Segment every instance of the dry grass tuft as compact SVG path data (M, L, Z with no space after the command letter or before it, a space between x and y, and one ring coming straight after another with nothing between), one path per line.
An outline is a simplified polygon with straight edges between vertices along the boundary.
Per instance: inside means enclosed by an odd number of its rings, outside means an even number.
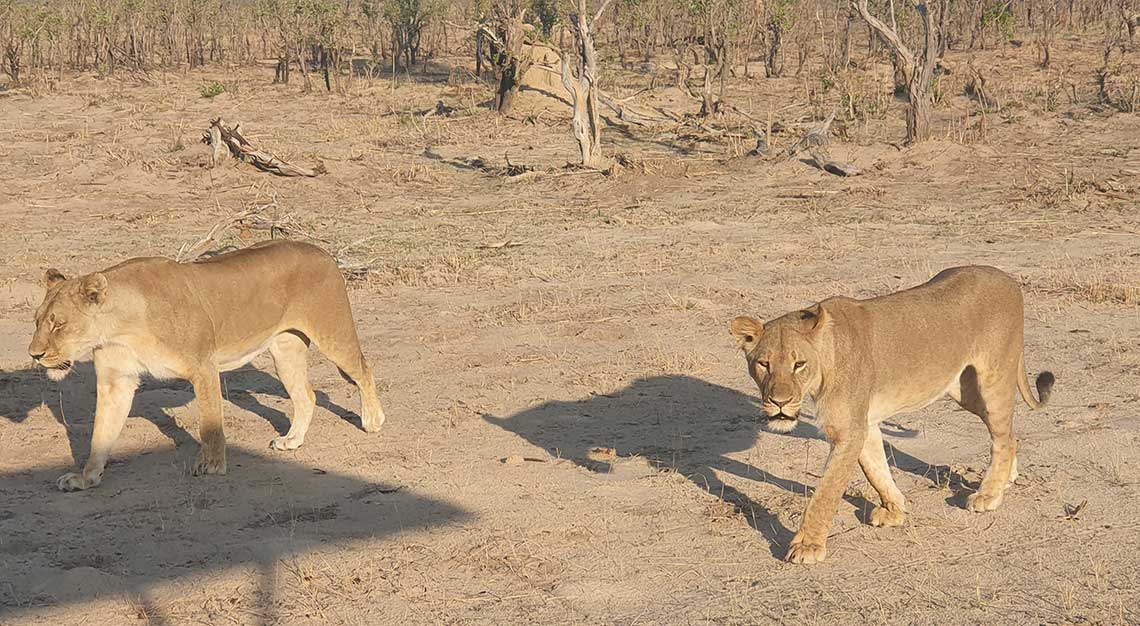
M1076 301L1098 304L1136 305L1140 303L1140 283L1136 279L1137 274L1123 269L1110 270L1100 269L1095 263L1090 267L1058 271L1047 275L1038 287L1049 294L1065 296Z

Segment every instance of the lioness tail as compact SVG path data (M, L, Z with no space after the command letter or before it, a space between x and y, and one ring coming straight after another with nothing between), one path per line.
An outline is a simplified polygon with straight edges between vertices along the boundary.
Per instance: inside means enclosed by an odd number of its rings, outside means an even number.
M1024 364L1024 355L1019 360L1018 387L1022 397L1028 406L1032 409L1037 409L1046 404L1051 394L1052 388L1055 382L1055 376L1050 372L1046 371L1039 374L1036 379L1035 384L1037 392L1037 398L1034 397L1029 387L1029 383Z

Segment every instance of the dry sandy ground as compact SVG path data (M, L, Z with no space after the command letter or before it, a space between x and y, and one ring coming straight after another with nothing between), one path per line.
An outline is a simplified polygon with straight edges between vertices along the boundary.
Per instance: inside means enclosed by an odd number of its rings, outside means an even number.
M721 158L736 148L610 128L606 150L632 154L641 165L612 177L558 170L517 183L461 166L463 158L557 167L573 157L565 106L533 93L512 121L470 106L480 88L438 82L357 84L350 95L308 94L266 85L269 70L154 76L151 84L80 77L48 95L0 92L0 217L0 624L757 624L1140 624L1140 486L1140 217L1140 118L1067 104L1048 112L1031 99L982 125L959 95L940 110L941 139L904 151L890 145L902 134L897 102L885 119L853 125L834 153L867 169L865 176L840 180L800 163ZM367 354L379 371L388 423L378 436L360 431L354 390L316 353L312 370L321 404L304 448L276 454L266 444L287 428L289 405L266 357L225 376L230 472L227 477L191 478L196 415L187 383L148 381L141 389L102 486L85 493L59 493L53 479L85 460L96 382L89 366L58 385L31 370L25 351L45 267L82 274L136 255L170 255L239 211L266 205L265 216L293 224L357 260L374 259L374 274L350 291ZM752 387L726 328L736 314L773 316L831 295L872 296L919 283L943 267L991 263L1021 279L1025 289L1027 366L1058 375L1052 405L1036 413L1017 408L1022 475L998 512L976 516L961 508L989 458L987 434L979 420L946 401L883 426L898 482L912 508L905 527L877 530L864 523L873 493L857 479L837 512L827 563L806 568L781 561L828 450L810 423L787 437L759 431ZM233 162L211 170L198 134L215 114L243 122L253 140L303 165L324 161L329 173L316 179L278 179ZM737 101L789 123L808 120L806 106L789 109L804 80L741 81ZM1007 51L1004 75L1031 74L1032 51ZM432 107L439 98L462 108L454 118L390 114ZM204 100L198 90L212 79L240 82L237 93ZM223 245L242 245L269 235L242 227L223 234ZM663 91L659 103L694 108Z

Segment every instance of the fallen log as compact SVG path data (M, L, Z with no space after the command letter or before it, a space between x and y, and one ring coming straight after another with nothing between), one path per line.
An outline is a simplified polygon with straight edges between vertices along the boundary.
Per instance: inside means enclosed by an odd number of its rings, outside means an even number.
M241 133L240 123L228 127L221 117L211 121L210 129L203 134L202 142L208 144L212 150L212 165L215 166L228 155L251 164L258 169L280 176L294 176L313 177L327 172L322 163L311 169L284 162L269 152L257 149L248 142Z
M819 147L813 147L808 150L814 164L822 170L835 175L847 177L860 175L862 172L858 167L850 163L832 160L826 150Z
M836 116L834 111L822 125L813 128L803 135L799 141L786 149L783 153L783 159L791 159L804 150L809 153L811 163L820 169L834 175L847 177L861 175L861 170L853 164L834 160L830 157L828 146L830 142L829 129Z

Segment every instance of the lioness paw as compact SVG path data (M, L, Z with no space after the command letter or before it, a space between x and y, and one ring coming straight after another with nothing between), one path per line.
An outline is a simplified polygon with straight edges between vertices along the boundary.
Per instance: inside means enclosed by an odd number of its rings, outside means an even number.
M270 445L273 449L282 451L295 450L299 448L303 443L303 438L286 436L276 437L272 440Z
M795 540L790 547L786 557L788 562L800 564L812 564L821 562L825 560L827 553L826 545L822 543L795 542Z
M70 472L60 476L57 480L56 485L61 491L68 492L85 490L89 488L97 486L101 481L101 476L97 475L86 479L82 474Z
M905 510L897 507L876 506L871 513L871 525L878 527L887 526L897 526L902 525L905 521Z
M365 432L370 433L378 432L386 419L383 410L377 407L375 411L366 411L361 421L362 428Z
M977 493L970 496L967 500L967 509L972 512L978 513L996 510L999 506L1003 498L1003 494L996 494L998 495Z
M193 476L210 475L225 475L227 471L226 462L224 454L220 455L207 454L204 449L199 454L192 470Z

